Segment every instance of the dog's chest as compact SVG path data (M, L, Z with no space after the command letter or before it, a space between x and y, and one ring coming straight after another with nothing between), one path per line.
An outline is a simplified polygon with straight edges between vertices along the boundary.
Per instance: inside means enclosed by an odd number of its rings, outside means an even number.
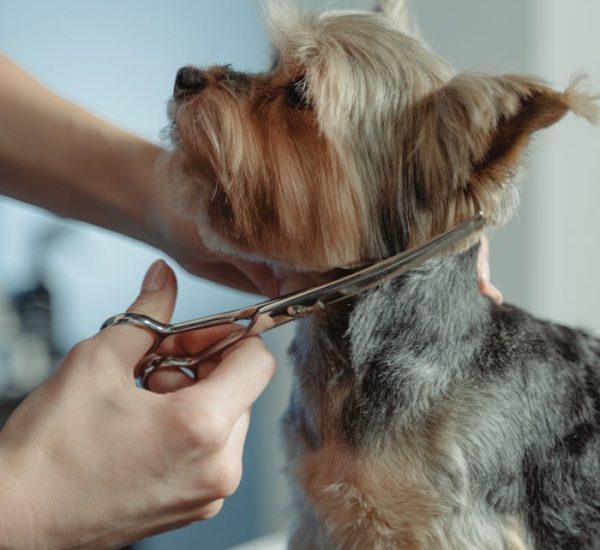
M394 314L388 302L366 304L368 314L360 318L352 340L345 315L305 323L298 332L292 352L296 362L296 381L291 404L284 424L290 460L289 472L296 483L301 522L292 540L293 548L467 549L523 549L520 523L515 519L498 515L471 497L466 462L459 441L451 398L459 373L467 367L457 357L476 347L477 336L462 338L459 353L444 342L454 337L443 323L424 331L419 323ZM440 344L420 346L419 338Z
M525 550L525 530L516 518L495 514L486 508L480 509L479 502L470 500L465 460L453 439L451 429L440 419L435 419L435 426L421 434L404 435L396 434L387 445L376 448L353 448L331 434L321 434L317 446L308 426L310 420L297 413L288 416L287 435L291 457L289 470L295 482L301 521L292 540L293 549L375 549L422 550L436 548L443 550L472 549ZM296 422L288 423L293 416Z

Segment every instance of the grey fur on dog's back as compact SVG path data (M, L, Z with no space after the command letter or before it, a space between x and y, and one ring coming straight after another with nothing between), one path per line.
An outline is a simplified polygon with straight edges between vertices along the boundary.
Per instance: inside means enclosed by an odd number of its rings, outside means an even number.
M460 255L433 261L393 283L372 291L347 309L302 327L294 345L298 382L286 424L304 444L294 443L295 455L322 447L328 437L320 427L325 422L311 415L320 396L324 399L339 386L351 387L335 419L345 444L357 450L385 453L391 441L412 446L455 508L456 515L465 514L473 531L490 529L490 515L519 518L527 528L527 540L537 548L600 548L600 341L583 332L542 321L512 306L497 306L478 294L475 272L476 249ZM449 455L436 456L418 450L419 432L426 433L441 411L448 424L448 437L459 450L460 460ZM432 526L432 530L441 530L450 548L459 546L462 534L453 533L450 520L446 526ZM475 536L468 542L489 540Z

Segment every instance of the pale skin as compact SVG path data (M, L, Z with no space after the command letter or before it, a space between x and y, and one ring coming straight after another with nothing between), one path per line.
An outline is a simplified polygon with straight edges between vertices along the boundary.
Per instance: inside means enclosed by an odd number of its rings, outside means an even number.
M0 502L4 503L0 517L0 548L111 548L125 545L140 538L214 516L240 482L243 445L248 424L250 407L266 386L274 371L274 360L257 337L244 341L203 370L207 378L197 385L177 372L160 373L149 381L151 392L135 389L134 370L151 343L145 331L117 326L75 346L56 373L18 407L0 434ZM236 288L267 294L275 293L274 278L266 267L223 258L206 250L192 223L171 213L154 173L154 163L163 150L104 121L51 93L4 56L0 58L0 193L42 207L58 214L102 226L161 248L194 273ZM163 263L164 288L143 292L131 308L168 322L175 302L175 276ZM170 342L171 352L198 351L224 335L221 328Z
M149 382L149 391L137 390L133 381L136 368L152 342L146 332L130 327L113 327L79 344L72 350L54 375L23 402L0 433L0 502L4 503L0 517L0 548L116 548L152 534L214 516L240 482L243 446L248 426L250 407L268 384L276 365L259 338L248 338L202 369L200 384L175 371L156 374ZM192 222L178 216L164 196L153 167L162 149L118 128L51 93L4 56L0 55L0 193L47 209L59 215L95 224L156 246L195 274L237 288L273 297L279 285L269 268L216 254L205 247ZM177 296L175 274L161 261L147 275L142 292L130 309L168 322ZM232 329L225 327L178 339L165 345L165 353L198 351ZM490 282L486 245L479 265L481 291L497 301L502 298Z
M134 369L152 343L149 334L133 327L113 327L75 346L54 375L28 397L10 418L0 437L0 491L2 502L11 502L0 517L0 548L116 548L153 534L212 517L220 510L224 500L236 490L242 474L242 454L252 405L274 373L275 362L258 338L250 338L225 352L218 363L207 364L200 384L175 371L158 374L148 382L152 391L140 391L134 385ZM146 278L145 288L130 309L167 321L175 305L176 285L174 273L160 261ZM197 351L223 335L224 327L170 343L170 352Z

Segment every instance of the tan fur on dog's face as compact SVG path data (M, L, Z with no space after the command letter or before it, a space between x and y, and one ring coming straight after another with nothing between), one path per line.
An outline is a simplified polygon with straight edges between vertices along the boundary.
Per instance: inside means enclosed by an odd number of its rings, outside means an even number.
M532 132L555 123L570 109L590 118L595 114L593 101L571 87L564 93L555 92L531 78L508 76L453 75L447 65L418 41L401 32L409 24L405 11L398 8L399 0L384 1L384 13L330 12L318 15L301 13L285 0L267 2L267 17L278 59L272 72L244 76L225 67L214 67L202 73L208 84L202 92L172 103L173 139L176 146L165 162L170 181L177 184L187 211L197 218L202 236L210 245L228 253L259 258L310 271L321 271L383 257L420 243L483 209L493 224L505 222L518 200L514 182L523 151Z

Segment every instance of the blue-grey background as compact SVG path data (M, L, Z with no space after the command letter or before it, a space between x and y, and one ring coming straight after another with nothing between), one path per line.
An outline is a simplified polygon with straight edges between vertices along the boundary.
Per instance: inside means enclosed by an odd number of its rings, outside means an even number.
M166 121L165 106L177 68L185 64L233 63L240 70L262 70L269 65L269 48L262 30L257 0L85 0L0 0L0 48L53 90L120 125L155 142ZM571 116L535 143L530 156L530 171L519 216L492 238L494 279L508 299L546 317L600 331L600 296L597 289L600 186L600 132ZM599 35L600 5L596 0L453 0L413 0L423 34L435 50L446 56L457 68L489 71L532 72L563 88L575 71L589 71L596 89L600 89ZM60 224L67 232L46 251L44 275L55 299L54 326L56 341L62 350L95 332L104 318L125 308L137 292L145 267L161 253L148 247L83 224L62 222L36 209L8 200L0 200L0 287L12 293L30 287L40 258L32 253L41 234ZM287 399L289 371L284 352L290 332L269 334L268 343L279 359L280 367L276 380L256 406L245 458L245 476L239 492L228 501L217 519L143 542L143 549L184 548L221 549L265 533L285 528L287 517L287 495L280 471L282 463L276 424ZM233 292L179 272L182 287L175 319L187 318L253 302L255 297ZM335 2L301 1L305 5L369 8L371 0L340 0Z

